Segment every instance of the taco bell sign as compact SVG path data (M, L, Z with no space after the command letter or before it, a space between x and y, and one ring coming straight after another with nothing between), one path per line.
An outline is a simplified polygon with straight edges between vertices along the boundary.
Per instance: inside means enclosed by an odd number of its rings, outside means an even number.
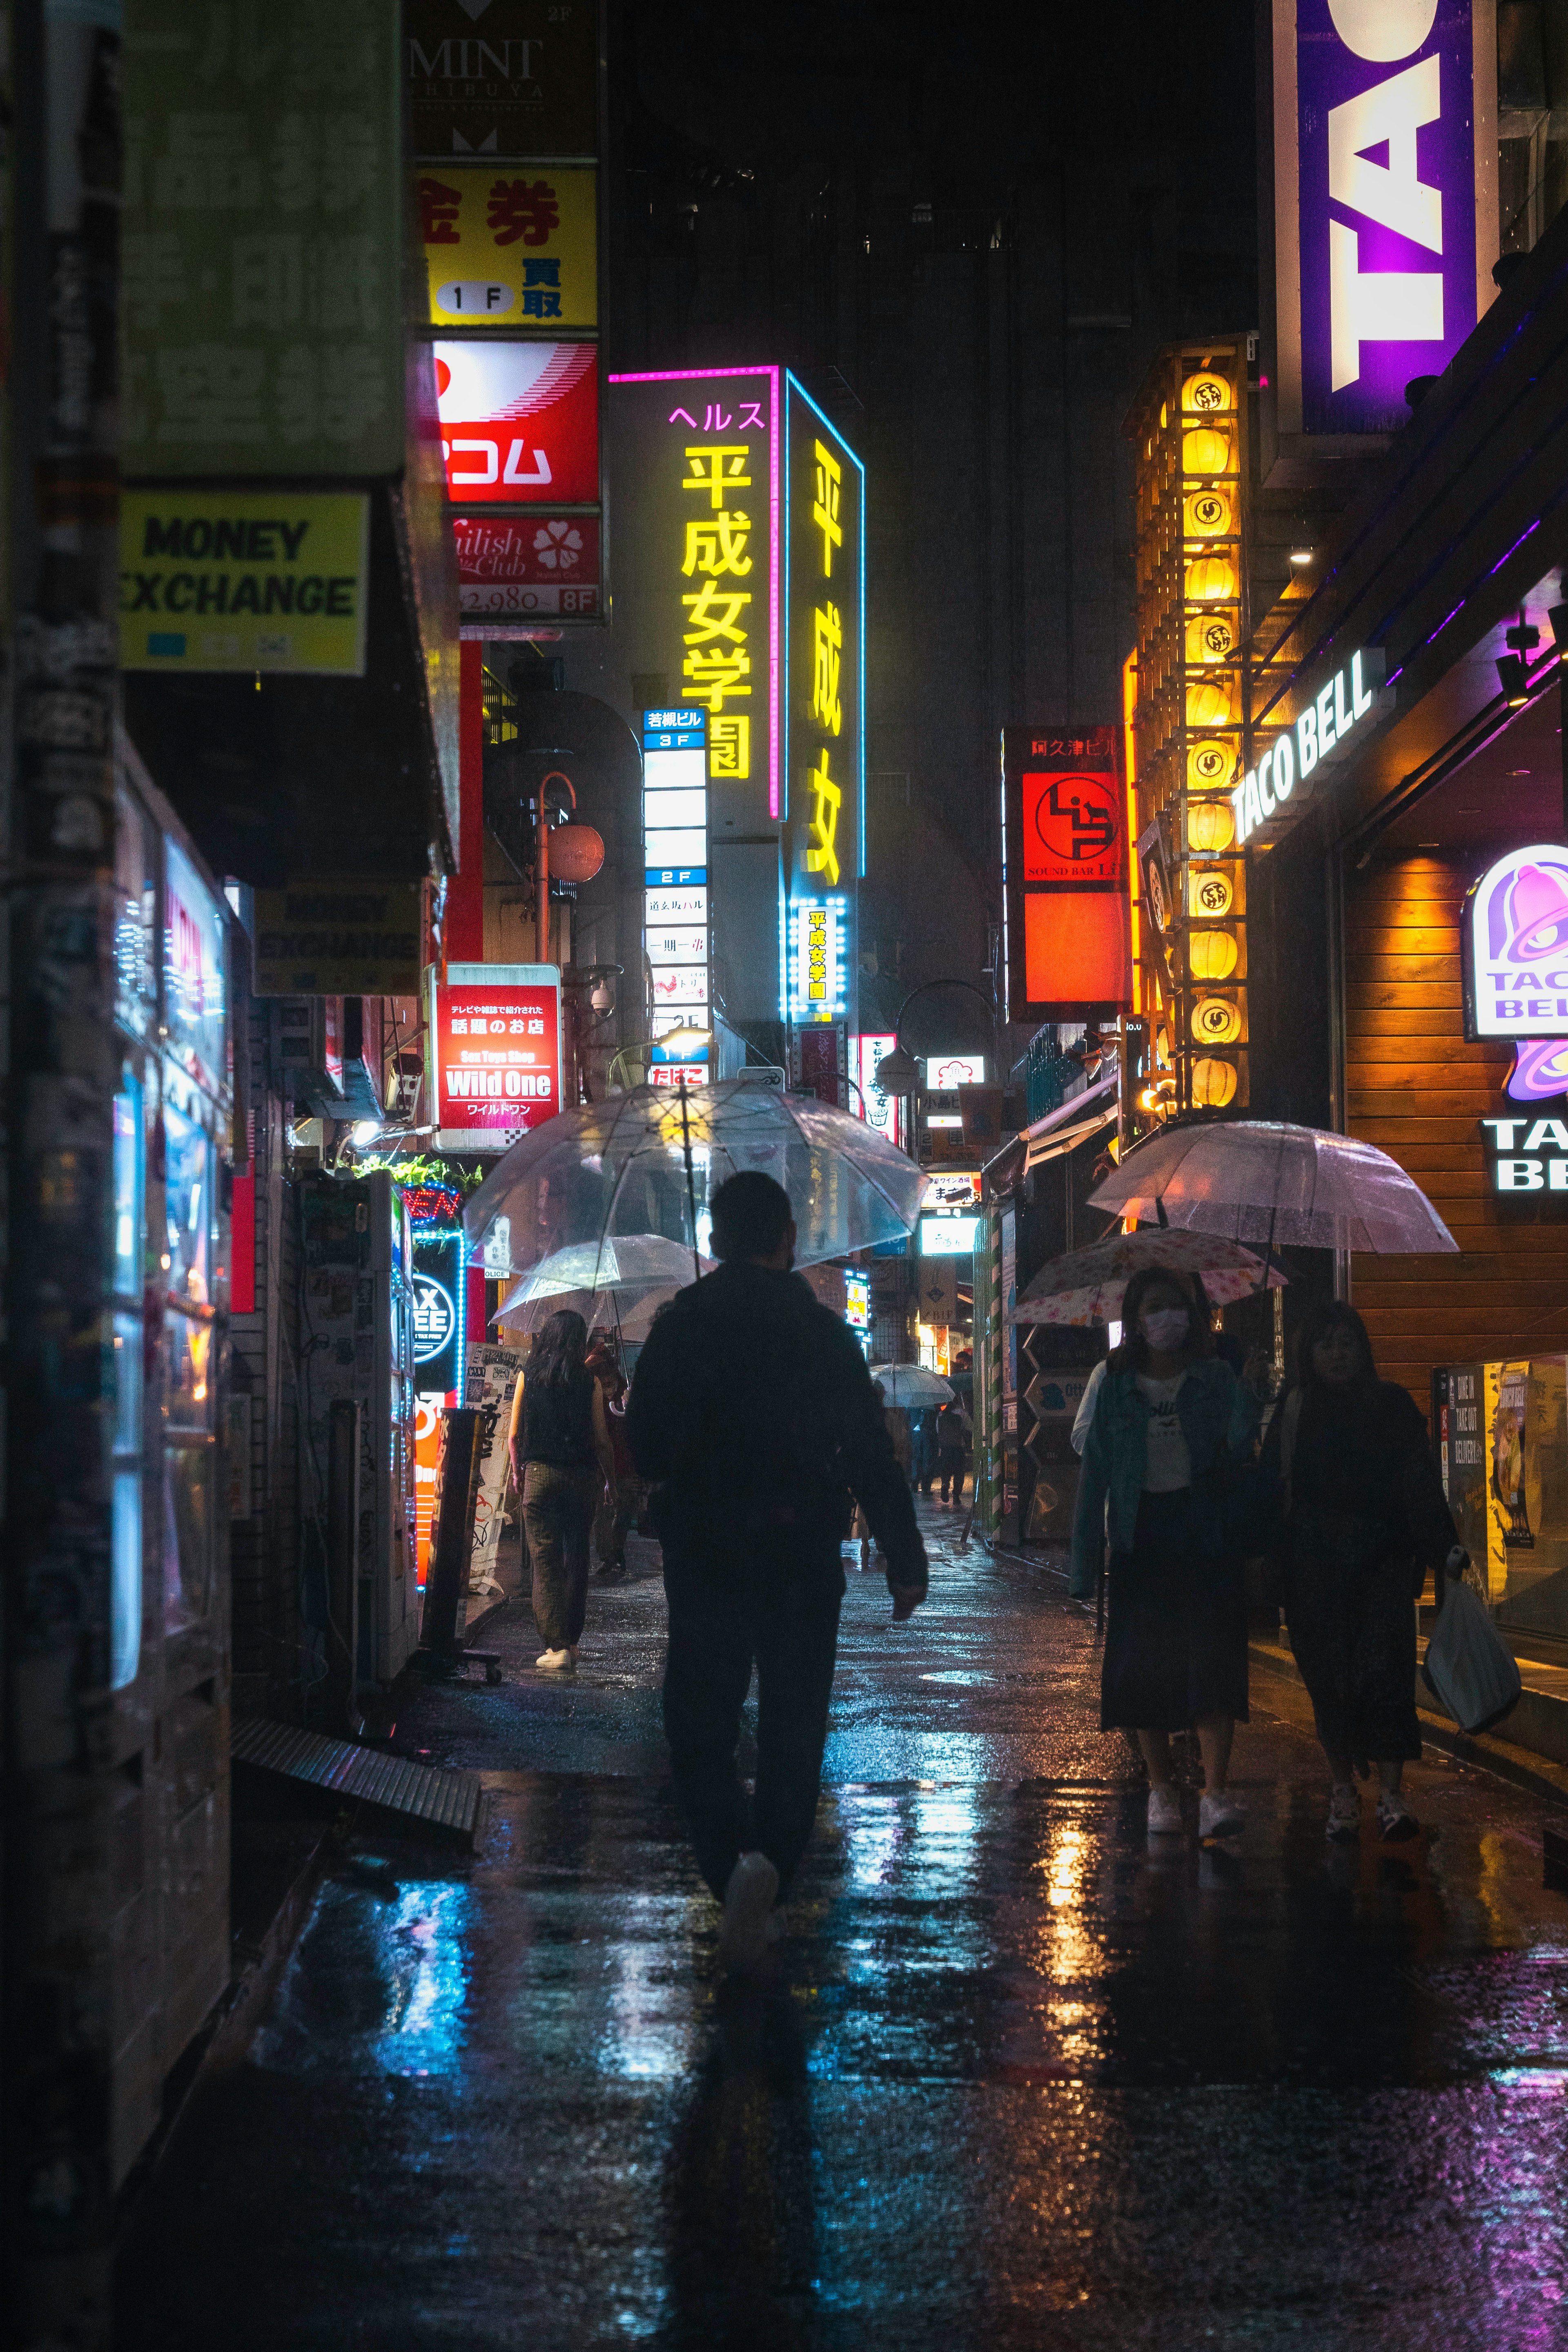
M1490 865L1473 886L1466 902L1463 923L1467 1036L1473 1040L1493 1037L1562 1039L1568 1036L1568 851L1558 845L1536 845L1510 853Z
M1494 10L1482 0L1274 0L1275 190L1279 425L1281 435L1390 432L1408 421L1404 388L1415 375L1440 373L1491 299L1497 234Z

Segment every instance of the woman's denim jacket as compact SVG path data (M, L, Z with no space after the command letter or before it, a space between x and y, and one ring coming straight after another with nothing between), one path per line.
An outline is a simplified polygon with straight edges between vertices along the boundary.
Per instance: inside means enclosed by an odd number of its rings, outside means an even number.
M1131 1549L1145 1470L1149 1409L1136 1388L1136 1375L1130 1368L1108 1370L1084 1447L1073 1527L1069 1592L1079 1600L1093 1597L1107 1527L1112 1551ZM1223 1458L1248 1459L1260 1416L1260 1401L1224 1361L1206 1359L1190 1365L1176 1399L1177 1413L1189 1451L1195 1488L1208 1482ZM1218 1497L1215 1494L1213 1507L1218 1538Z

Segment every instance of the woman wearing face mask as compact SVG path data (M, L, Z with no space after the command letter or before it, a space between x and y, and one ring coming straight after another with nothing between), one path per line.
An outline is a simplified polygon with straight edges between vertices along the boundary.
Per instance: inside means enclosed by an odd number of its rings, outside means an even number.
M1169 1734L1197 1727L1206 1778L1198 1817L1201 1836L1223 1836L1241 1828L1244 1811L1226 1783L1234 1723L1248 1713L1246 1621L1239 1560L1226 1555L1219 1490L1228 1461L1250 1454L1258 1404L1228 1365L1216 1360L1206 1318L1182 1276L1146 1267L1129 1282L1123 1305L1124 1340L1110 1358L1086 1440L1074 1521L1071 1590L1076 1598L1092 1597L1103 1528L1110 1540L1108 1605L1102 1691L1102 1727L1134 1730L1149 1771L1148 1827L1151 1834L1180 1832L1182 1817L1170 1768Z
M1299 1335L1299 1376L1273 1418L1264 1447L1262 1468L1277 1481L1284 1514L1281 1544L1287 1619L1293 1654L1312 1702L1318 1734L1333 1778L1326 1835L1345 1842L1358 1837L1361 1804L1354 1777L1375 1761L1380 1785L1376 1821L1385 1840L1408 1840L1418 1828L1401 1790L1404 1764L1422 1752L1415 1691L1416 1667L1415 1601L1428 1566L1461 1570L1465 1563L1419 1411L1405 1388L1379 1381L1364 1324L1350 1306L1330 1300L1312 1308Z

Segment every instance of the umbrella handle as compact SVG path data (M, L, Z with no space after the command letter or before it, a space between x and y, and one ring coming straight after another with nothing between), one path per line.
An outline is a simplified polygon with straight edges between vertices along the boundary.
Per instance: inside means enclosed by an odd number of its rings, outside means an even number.
M695 1280L701 1282L702 1271L697 1244L695 1200L695 1181L689 1133L686 1082L683 1077L680 1087L683 1130L683 1148L690 1223Z

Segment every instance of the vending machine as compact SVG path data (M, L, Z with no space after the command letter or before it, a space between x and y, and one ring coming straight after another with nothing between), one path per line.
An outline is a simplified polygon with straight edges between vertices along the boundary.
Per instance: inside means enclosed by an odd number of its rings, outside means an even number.
M357 1400L361 1409L357 1547L357 1677L361 1684L391 1683L418 1643L419 1613L415 1578L415 1373L413 1240L403 1196L384 1170L354 1179L314 1178L300 1190L302 1293L300 1333L303 1521L319 1529L327 1525L330 1407L340 1397Z
M1568 1639L1568 1357L1539 1354L1531 1358L1441 1366L1433 1376L1434 1423L1444 1488L1458 1527L1501 1630L1557 1642Z

